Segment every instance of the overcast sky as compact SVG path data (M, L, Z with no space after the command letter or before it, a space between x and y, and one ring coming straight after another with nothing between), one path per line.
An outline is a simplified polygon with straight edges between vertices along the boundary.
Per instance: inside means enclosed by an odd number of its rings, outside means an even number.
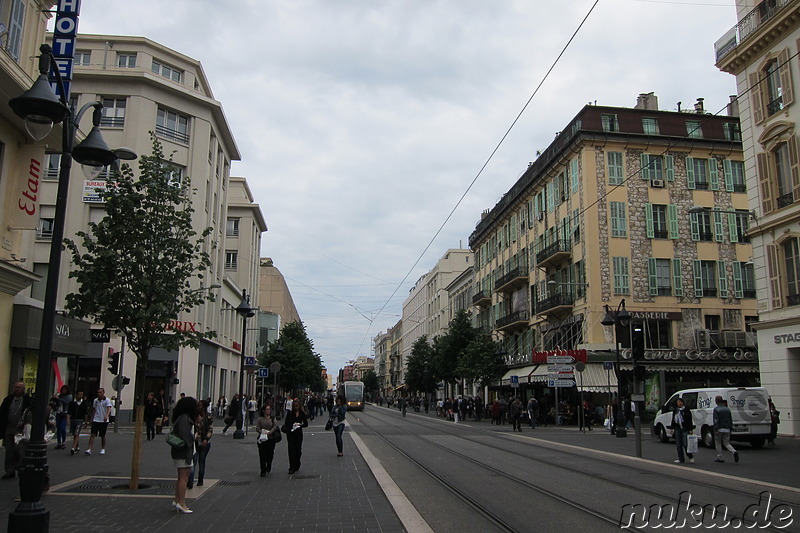
M82 1L79 32L144 36L201 62L216 98L221 102L242 155L230 174L246 177L268 223L260 255L271 257L285 277L309 335L331 374L359 355L371 355L371 338L398 322L410 287L451 248L465 248L483 210L491 208L554 137L586 104L634 107L638 93L656 92L661 110L688 108L701 96L709 113L722 112L735 89L735 78L714 68L713 43L736 23L734 0L600 0L532 101L440 233L436 235L596 0L101 0Z

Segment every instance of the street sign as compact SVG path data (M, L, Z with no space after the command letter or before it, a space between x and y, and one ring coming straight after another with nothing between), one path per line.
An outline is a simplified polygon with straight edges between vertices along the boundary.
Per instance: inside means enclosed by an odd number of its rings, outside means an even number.
M274 374L280 372L281 368L281 364L279 362L275 361L276 362L271 363L269 367L270 372Z
M515 375L511 375L513 376L510 376L510 381L512 388L518 388L519 386L519 376Z
M582 373L585 369L586 368L585 364L581 361L577 361L574 366L575 371L579 372L577 373Z
M125 385L123 376L119 375L116 375L112 380L112 389L118 392L122 390L123 389Z
M566 388L575 386L575 382L573 380L563 379L557 379L553 380L548 380L548 387Z
M558 373L548 374L547 377L548 380L570 379L574 379L574 375L573 373L569 373L563 372L565 373Z
M267 378L269 375L269 369L267 368L259 368L257 377L260 378Z
M573 365L548 365L547 368L548 373L555 373L566 372L573 373Z
M255 366L256 362L256 358L251 356L246 356L245 359L245 366Z
M576 360L571 356L547 356L547 364L571 364Z
M607 371L613 370L613 362L607 361L603 363L604 370L608 370Z

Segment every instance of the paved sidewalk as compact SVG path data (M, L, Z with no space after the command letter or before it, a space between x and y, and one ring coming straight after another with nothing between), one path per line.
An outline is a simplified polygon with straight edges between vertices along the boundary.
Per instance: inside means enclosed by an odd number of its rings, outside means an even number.
M50 530L58 533L121 531L149 532L258 531L294 532L313 531L402 532L404 528L372 472L346 430L344 457L337 457L333 432L324 432L325 417L317 417L304 432L302 467L296 474L289 475L286 439L277 444L272 472L264 478L259 477L257 448L254 431L241 440L232 440L232 428L225 437L221 433L221 421L215 421L215 433L207 460L205 484L187 491L187 501L194 514L176 514L172 506L176 473L163 435L142 444L141 483L149 487L133 493L124 487L129 481L133 435L132 427L122 427L116 435L109 429L106 455L99 455L99 439L96 439L92 456L70 455L68 450L53 450L53 443L47 449L52 489L42 499L50 514ZM4 514L0 519L0 530L4 529L19 492L17 480L0 480L0 500ZM88 435L81 438L81 447L88 445Z

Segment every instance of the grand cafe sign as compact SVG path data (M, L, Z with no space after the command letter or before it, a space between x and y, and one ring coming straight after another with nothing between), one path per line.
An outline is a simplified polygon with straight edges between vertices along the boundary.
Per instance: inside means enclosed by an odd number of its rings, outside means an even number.
M708 362L715 361L738 362L758 362L758 357L757 352L738 348L734 351L730 351L722 349L707 350L691 349L686 350L678 349L652 350L645 350L644 360L649 361L663 361L672 362L679 361L683 362L690 361L699 361ZM632 360L631 350L627 348L621 351L621 358L628 360Z

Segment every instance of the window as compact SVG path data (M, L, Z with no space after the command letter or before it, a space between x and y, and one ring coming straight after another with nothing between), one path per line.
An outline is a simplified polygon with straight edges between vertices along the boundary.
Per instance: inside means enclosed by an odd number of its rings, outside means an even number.
M644 134L651 135L658 135L659 131L657 119L653 118L642 118L642 125Z
M645 180L663 180L674 181L674 156L670 155L662 156L643 153L640 158L641 168L641 178Z
M91 51L76 51L74 54L74 66L89 66L91 58Z
M715 261L693 260L693 266L695 297L699 298L704 297L717 297L717 265Z
M237 270L238 256L238 251L225 251L225 269L233 270Z
M183 72L167 65L165 65L153 59L151 70L155 73L179 83L182 82Z
M721 319L720 315L705 315L704 319L705 323L705 329L713 331L719 331L721 328Z
M618 202L612 201L610 204L611 228L611 237L627 237L627 226L625 206L625 202Z
M791 104L793 100L793 90L790 69L790 52L788 48L779 52L777 57L772 58L757 72L749 73L749 81L751 97L751 106L753 113L753 120L756 125L763 123L765 119L774 115Z
M615 132L619 131L619 127L617 118L617 114L601 114L602 130L606 132Z
M624 183L623 158L623 154L619 152L607 152L608 168L608 183L611 185L620 185Z
M164 162L165 167L169 177L169 184L177 187L182 184L185 174L185 167L172 163Z
M189 143L189 135L188 131L189 125L189 118L172 111L159 107L157 113L156 133L161 136L180 142L185 143Z
M102 115L100 125L103 127L124 127L126 104L126 98L103 98L102 101L103 107L101 111Z
M672 294L671 259L665 259L649 258L648 263L649 285L649 292L651 296L668 296Z
M20 54L25 14L25 2L22 0L13 0L6 43L6 49L10 55L15 60L19 60L19 54Z
M674 205L664 205L645 203L646 225L647 237L651 239L678 239L679 235L678 226L677 207Z
M739 299L746 298L756 298L756 293L754 270L754 265L750 262L733 262L734 292L734 297Z
M707 211L699 213L690 213L691 236L693 241L705 241L709 242L714 240L713 235L713 230L711 222L711 214Z
M37 239L52 239L53 234L54 218L40 218L39 223L37 229Z
M750 242L750 237L746 234L749 227L749 221L750 215L749 211L743 210L736 210L738 211L728 213L728 219L730 239L731 242L747 243Z
M764 70L766 86L767 106L767 114L771 115L780 111L783 107L780 69L777 58L770 61Z
M126 54L117 54L117 66L121 68L136 68L136 59L137 57L135 53Z
M787 296L787 304L790 306L800 305L800 241L796 238L791 238L783 245L783 249L785 261Z
M630 294L629 269L629 259L626 257L613 257L613 270L614 292L615 295L625 295Z
M744 173L744 163L741 161L734 161L725 159L723 162L723 168L726 187L726 191L731 192L738 192L743 193L747 191Z
M33 263L33 273L41 276L41 280L34 282L31 286L31 298L42 301L44 301L48 274L48 263Z
M647 320L644 322L645 338L645 349L668 349L672 348L671 320Z
M61 154L45 154L45 171L43 176L44 180L52 180L57 181L59 178L60 168Z
M756 152L756 167L762 212L766 214L792 205L795 201L800 200L800 179L793 179L793 175L800 176L800 158L798 158L798 145L796 136L792 131L780 128L771 130L767 129L767 138L761 141L766 144L764 152Z
M723 128L724 134L726 139L732 141L741 141L741 128L739 122L732 122L730 123L724 123Z
M690 157L686 157L687 185L688 189L707 190L719 190L719 177L717 163L717 159L703 159Z
M778 208L785 207L793 203L793 198L792 177L791 170L792 164L789 151L789 144L785 142L779 144L773 152L775 163L777 191L778 192L777 203Z
M703 138L702 127L700 121L686 121L686 126L687 136L690 138Z

